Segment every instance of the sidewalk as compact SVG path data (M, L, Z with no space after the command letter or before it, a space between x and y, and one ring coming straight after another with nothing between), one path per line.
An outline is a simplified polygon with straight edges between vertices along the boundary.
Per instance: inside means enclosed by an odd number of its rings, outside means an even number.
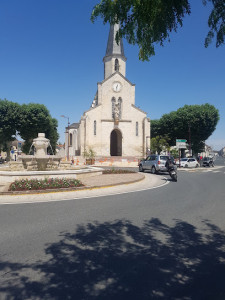
M33 191L26 193L27 192L19 193L2 193L0 190L0 204L32 203L54 201L68 200L75 199L95 197L105 196L109 195L126 193L155 188L163 185L167 183L163 175L155 175L148 173L130 173L126 174L115 174L99 175L87 178L81 181L85 184L85 187L74 190L55 191L41 192L33 192Z

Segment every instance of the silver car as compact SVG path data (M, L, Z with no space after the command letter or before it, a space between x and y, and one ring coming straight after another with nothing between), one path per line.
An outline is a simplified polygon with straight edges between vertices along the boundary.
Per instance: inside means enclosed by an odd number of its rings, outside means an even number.
M161 171L163 172L167 171L167 168L165 166L166 162L169 157L170 156L164 155L158 155L154 154L149 156L144 160L142 160L139 164L139 170L140 172L144 172L145 170L149 170L154 174Z

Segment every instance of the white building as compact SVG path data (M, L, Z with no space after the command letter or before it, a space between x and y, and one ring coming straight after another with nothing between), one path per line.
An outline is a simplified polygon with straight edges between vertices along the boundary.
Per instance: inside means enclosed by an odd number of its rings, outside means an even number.
M126 58L124 54L124 50L122 41L117 44L115 38L116 33L119 29L119 25L110 25L110 29L105 58L103 58L104 66L104 80L97 83L97 91L93 101L92 100L91 108L84 113L79 123L74 123L66 128L65 147L67 154L69 145L69 154L71 160L75 156L82 155L85 150L91 149L95 152L97 157L108 157L112 156L133 157L141 157L145 156L148 149L150 149L150 120L145 112L135 106L135 84L131 83L126 77Z

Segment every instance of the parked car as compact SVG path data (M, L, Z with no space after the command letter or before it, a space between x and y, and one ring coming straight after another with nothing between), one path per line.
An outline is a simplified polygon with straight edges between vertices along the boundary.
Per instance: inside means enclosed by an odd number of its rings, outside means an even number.
M193 167L191 168L195 168L199 167L199 165L198 161L194 158L181 158L180 161L180 167L190 168ZM179 161L177 161L176 164L179 165Z
M156 155L154 154L149 156L144 160L142 160L139 164L139 170L140 172L144 172L145 170L149 170L154 174L157 172L163 172L167 171L167 167L166 169L165 164L169 156L165 155ZM174 160L173 157L169 157L173 160Z
M202 162L202 166L204 167L209 166L210 167L214 167L214 162L212 158L210 157L204 157Z
M1 158L0 156L0 164L3 164L5 161L2 156Z

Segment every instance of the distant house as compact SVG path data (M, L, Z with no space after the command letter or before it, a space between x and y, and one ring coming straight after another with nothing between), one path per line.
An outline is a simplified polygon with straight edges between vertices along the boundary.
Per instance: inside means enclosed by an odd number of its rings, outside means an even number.
M68 127L66 127L65 146L65 156L73 157L74 156L79 156L81 155L80 150L79 131L79 123L73 123ZM69 149L69 154L68 152Z
M206 157L213 157L214 156L214 152L211 146L210 146L206 144L205 143L204 151L203 152L199 154L199 156Z

